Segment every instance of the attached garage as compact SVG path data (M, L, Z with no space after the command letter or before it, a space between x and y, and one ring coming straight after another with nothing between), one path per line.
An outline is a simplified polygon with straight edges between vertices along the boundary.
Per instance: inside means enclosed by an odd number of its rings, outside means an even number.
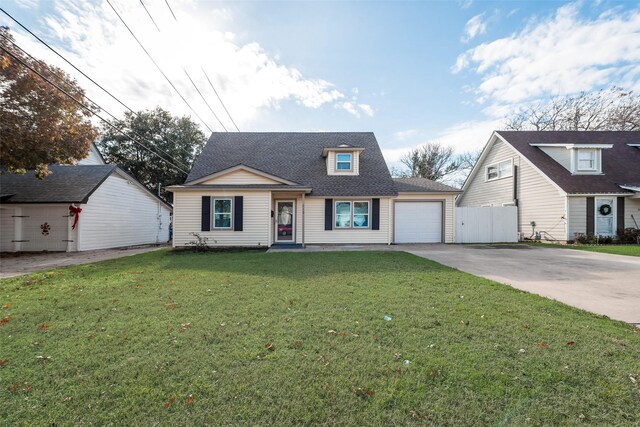
M396 184L398 195L393 201L392 213L393 217L393 235L392 242L396 244L417 243L454 243L454 205L456 196L460 191L452 187L423 178L394 178Z
M394 218L395 218L394 229L395 243L442 243L444 238L443 221L442 215L443 211L443 202L433 201L396 201L395 206Z

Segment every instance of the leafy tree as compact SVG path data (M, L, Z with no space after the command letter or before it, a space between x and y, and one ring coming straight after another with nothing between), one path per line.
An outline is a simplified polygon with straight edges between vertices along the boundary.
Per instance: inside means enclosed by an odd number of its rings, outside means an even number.
M38 71L79 101L90 107L94 112L98 109L86 100L84 90L68 75L60 69L32 59L15 47L14 40L7 27L0 27L0 163L7 172L24 173L28 169L35 169L37 177L41 179L49 175L48 164L70 164L80 160L87 156L92 142L96 139L98 133L90 121L91 113L84 110L66 95L42 79L15 59L11 55Z
M583 92L577 95L572 95L557 97L545 102L540 102L523 108L512 117L506 119L505 126L507 130L564 131L610 130L631 131L640 130L640 96L632 92L628 92L616 87L589 93Z
M165 186L183 183L193 162L202 149L206 137L197 124L188 117L174 117L167 111L158 107L152 110L147 110L135 113L127 112L123 120L114 125L125 134L118 132L109 127L104 127L97 144L107 163L116 163L130 173L148 188L155 193L159 183L161 187L161 196L170 201L172 193L166 192ZM167 161L162 160L150 151L154 151ZM182 171L172 165L178 166Z

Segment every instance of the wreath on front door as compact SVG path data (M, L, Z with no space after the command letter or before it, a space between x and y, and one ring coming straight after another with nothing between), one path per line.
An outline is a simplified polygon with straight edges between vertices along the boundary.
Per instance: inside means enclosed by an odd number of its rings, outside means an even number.
M607 204L604 204L600 206L599 211L601 215L606 216L612 213L612 209L611 205Z

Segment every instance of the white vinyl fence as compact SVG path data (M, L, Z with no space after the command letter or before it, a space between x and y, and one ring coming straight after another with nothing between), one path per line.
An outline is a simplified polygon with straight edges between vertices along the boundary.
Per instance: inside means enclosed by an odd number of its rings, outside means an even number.
M518 242L517 223L517 207L513 206L501 206L499 207L457 207L455 212L456 220L456 243L483 243L514 242Z

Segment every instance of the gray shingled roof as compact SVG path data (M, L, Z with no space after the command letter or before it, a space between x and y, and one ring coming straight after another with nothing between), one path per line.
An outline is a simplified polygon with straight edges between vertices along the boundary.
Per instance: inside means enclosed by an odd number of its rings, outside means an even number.
M410 192L425 193L425 192L432 193L451 193L455 192L458 193L462 190L425 178L393 178L398 192Z
M627 144L640 144L640 132L636 131L500 131L496 132L559 186L568 193L621 193L626 192L618 185L640 185L640 149ZM574 175L553 159L539 148L531 145L540 143L571 144L612 144L613 148L602 150L602 175Z
M313 187L312 196L392 196L397 194L396 189L375 137L371 132L356 133L352 132L292 133L275 132L265 133L229 132L231 133L213 133L186 180L187 183L238 165L244 165L304 186ZM322 156L323 148L339 147L342 143L365 149L360 155L360 174L356 176L327 176L326 161Z
M115 165L54 165L49 167L51 174L42 180L36 179L32 170L23 175L7 173L0 174L0 192L3 196L2 203L85 203L98 186L116 169Z

